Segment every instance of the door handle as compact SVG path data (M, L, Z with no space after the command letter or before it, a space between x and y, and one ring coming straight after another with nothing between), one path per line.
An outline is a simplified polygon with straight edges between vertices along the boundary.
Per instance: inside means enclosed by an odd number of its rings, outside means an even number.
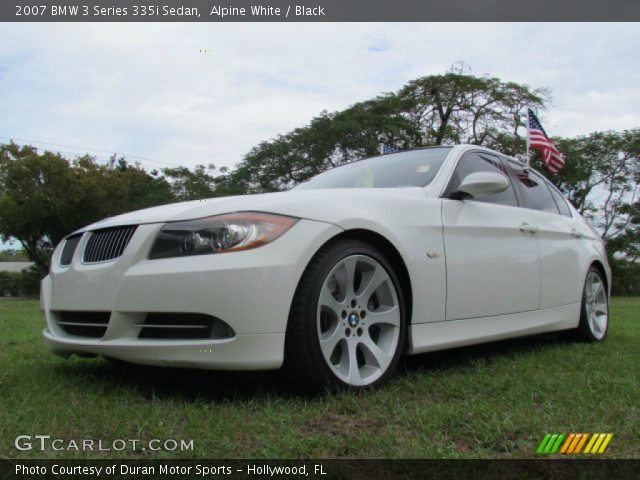
M571 231L571 234L573 238L579 239L583 238L584 234L577 230L578 229L573 228Z
M527 222L523 223L519 226L520 231L524 233L536 233L538 230L538 226L528 224Z

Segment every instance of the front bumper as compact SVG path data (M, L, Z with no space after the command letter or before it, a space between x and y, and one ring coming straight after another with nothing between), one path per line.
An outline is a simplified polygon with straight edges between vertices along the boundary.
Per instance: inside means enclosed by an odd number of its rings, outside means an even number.
M74 354L90 354L101 355L144 365L225 370L262 370L278 368L282 365L285 333L275 334L242 334L230 339L206 341L161 341L116 339L99 341L76 338L64 338L53 334L46 329L43 333L46 346L53 352L64 357Z
M54 253L50 275L43 280L41 290L41 303L48 324L44 334L45 343L53 352L65 356L72 354L94 354L107 356L139 364L214 369L275 369L282 365L286 326L290 307L297 284L308 262L321 245L341 231L336 225L302 219L274 243L252 250L220 254L153 260L146 257L162 224L139 225L123 255L114 260L96 264L84 264L81 259L87 235L80 242L71 264L67 268L59 265L59 249ZM149 313L188 313L209 315L222 320L233 329L233 337L191 340L138 338L140 321ZM60 311L69 312L108 312L108 324L102 338L85 338L70 334L58 323Z

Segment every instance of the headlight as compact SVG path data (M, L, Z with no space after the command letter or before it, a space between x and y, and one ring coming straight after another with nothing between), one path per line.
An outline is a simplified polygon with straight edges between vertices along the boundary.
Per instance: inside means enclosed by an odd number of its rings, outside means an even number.
M240 212L194 220L171 223L164 226L157 237L149 255L149 259L156 259L183 256L231 252L235 251L252 249L266 244L276 239L293 226L299 219L291 217L257 212Z

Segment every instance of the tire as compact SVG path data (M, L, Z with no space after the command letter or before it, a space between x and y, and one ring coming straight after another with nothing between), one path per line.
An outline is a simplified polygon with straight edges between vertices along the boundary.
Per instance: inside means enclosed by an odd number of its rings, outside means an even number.
M603 341L608 333L609 319L609 310L608 297L606 285L602 275L598 269L592 266L588 271L585 280L582 299L580 321L575 333L576 338L581 341L598 343Z
M394 373L404 349L406 333L405 308L400 283L396 274L386 258L376 249L364 242L346 239L337 241L321 249L310 262L300 281L294 297L289 319L285 348L285 373L294 386L306 392L316 393L325 389L345 388L359 390L375 388L382 384Z

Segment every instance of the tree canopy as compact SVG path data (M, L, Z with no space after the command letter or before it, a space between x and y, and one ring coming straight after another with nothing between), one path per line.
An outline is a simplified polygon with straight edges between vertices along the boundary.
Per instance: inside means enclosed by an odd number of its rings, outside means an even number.
M524 112L527 106L544 108L550 98L547 89L532 89L525 85L502 81L496 78L465 75L458 72L450 72L445 74L426 76L410 82L397 92L384 94L368 101L358 103L342 111L331 113L324 111L307 125L259 144L248 152L230 176L230 183L237 186L244 192L278 191L287 189L328 168L356 159L374 155L378 152L380 143L389 143L402 148L461 143L484 145L511 155L524 150Z
M630 293L640 293L640 203L638 198L640 178L640 128L619 132L609 131L592 133L588 135L574 138L555 138L558 147L565 157L565 167L556 175L550 175L537 157L535 166L549 178L571 201L581 214L590 220L607 244L607 252L616 277L615 290Z
M47 151L40 153L33 147L10 144L0 146L0 237L6 240L13 238L19 241L28 256L43 271L47 270L51 249L68 234L78 228L106 217L132 210L160 204L173 200L170 185L164 177L151 174L121 159L114 165L99 165L89 155L72 162L58 154Z

